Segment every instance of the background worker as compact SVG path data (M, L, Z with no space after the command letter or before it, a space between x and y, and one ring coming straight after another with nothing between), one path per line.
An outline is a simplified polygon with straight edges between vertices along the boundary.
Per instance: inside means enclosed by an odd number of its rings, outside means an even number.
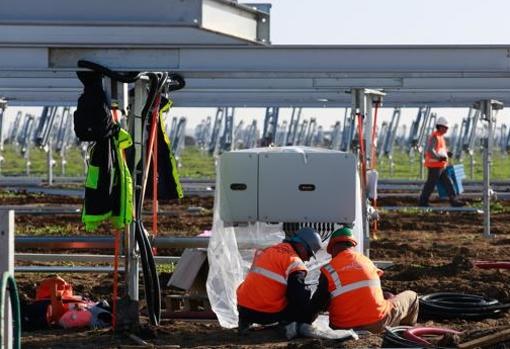
M312 307L320 311L329 310L330 327L334 329L361 329L376 333L382 332L385 326L412 325L416 324L419 305L417 294L413 291L405 291L388 300L384 299L379 277L383 272L376 267L371 260L353 249L357 244L350 229L344 227L333 232L327 247L327 252L332 255L332 260L321 268L321 274L318 287L312 298Z
M260 251L256 253L251 267L245 279L237 289L237 296L239 315L239 333L245 334L252 323L265 324L279 322L283 325L294 322L311 323L316 318L310 308L311 291L306 287L305 280L307 272L304 262L309 260L321 247L321 239L318 233L310 228L302 228L291 237L278 244Z
M446 143L444 136L448 129L448 121L443 117L438 117L436 124L436 129L429 137L425 151L425 165L428 170L428 174L427 179L422 190L419 202L419 206L429 207L429 198L438 182L441 182L447 191L451 205L455 207L460 207L465 205L462 201L457 200L452 182L445 171L445 169L448 164L448 157L451 157L451 153L447 149Z

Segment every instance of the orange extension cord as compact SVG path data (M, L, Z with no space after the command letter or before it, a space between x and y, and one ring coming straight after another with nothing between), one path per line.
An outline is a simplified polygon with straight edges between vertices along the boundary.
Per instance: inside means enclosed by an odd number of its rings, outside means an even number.
M147 149L148 155L152 156L152 158L147 160L152 161L153 171L153 182L152 205L152 230L154 235L158 234L157 233L157 229L158 219L157 214L158 210L157 195L158 184L157 186L158 178L157 171L158 167L157 156L157 128L158 124L160 100L160 96L157 96L154 102L153 106L151 122L151 127L149 137L149 145ZM152 249L154 254L158 251L153 247ZM147 166L149 166L149 162L146 162Z

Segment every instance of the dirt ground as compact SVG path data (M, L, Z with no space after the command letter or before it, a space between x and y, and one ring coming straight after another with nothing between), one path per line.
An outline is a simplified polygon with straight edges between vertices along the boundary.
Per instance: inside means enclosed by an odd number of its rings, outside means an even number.
M409 211L405 212L382 211L377 233L378 239L371 242L371 259L392 261L395 265L387 270L382 278L383 288L393 294L410 288L421 294L445 291L470 293L495 298L504 303L510 303L510 270L484 270L473 266L473 260L510 260L510 202L501 202L491 219L493 238L483 238L483 216L475 213ZM165 320L159 329L144 328L139 336L158 346L179 345L183 348L308 348L339 347L352 348L381 347L382 337L375 335L363 336L357 341L339 342L299 339L287 343L275 330L269 329L254 331L245 337L239 337L235 330L223 330L215 321L193 320ZM172 215L159 217L159 229L162 234L173 236L194 236L211 227L213 199L191 197L179 202L160 203L161 211L173 211ZM115 337L108 331L70 331L56 330L23 333L23 348L117 348L123 345L135 345L133 341L125 336ZM56 225L65 227L56 234L85 234L77 215L42 216L16 216L16 229L19 234L31 231L32 227ZM73 284L76 293L95 299L111 297L112 276L108 274L62 274L64 278ZM464 331L490 329L499 326L510 326L510 313L504 313L498 318L471 321L466 319L438 320L419 319L420 325L446 327ZM0 204L63 204L62 198L42 197L32 198L28 194L24 197L0 197ZM35 291L35 284L44 278L45 274L16 274L23 298L33 298ZM378 202L379 206L392 205L414 205L415 199L392 198ZM79 205L79 200L68 199L63 202L68 206ZM97 234L110 234L109 227L103 226ZM158 252L162 255L175 255L179 250ZM151 227L150 216L145 226ZM194 207L204 207L197 211Z

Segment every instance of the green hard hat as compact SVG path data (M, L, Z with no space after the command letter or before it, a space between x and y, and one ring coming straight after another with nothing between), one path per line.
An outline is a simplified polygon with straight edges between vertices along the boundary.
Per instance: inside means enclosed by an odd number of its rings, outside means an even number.
M347 227L343 227L334 231L331 236L327 247L327 252L330 253L332 248L335 243L340 242L349 242L353 245L351 246L355 246L358 244L354 236L353 235L352 230Z

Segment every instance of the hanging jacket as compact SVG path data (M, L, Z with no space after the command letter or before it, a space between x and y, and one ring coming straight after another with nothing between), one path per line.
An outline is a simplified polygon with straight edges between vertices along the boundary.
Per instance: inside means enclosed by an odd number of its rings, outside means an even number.
M85 186L85 197L82 212L82 221L85 225L86 230L94 230L101 223L107 220L111 221L115 227L122 228L132 221L133 208L132 199L132 180L122 151L132 145L132 141L128 132L122 129L113 120L102 85L102 76L96 73L88 72L77 72L78 76L84 85L84 90L78 101L77 109L74 114L74 129L80 140L92 142L89 153L89 160Z
M171 142L167 134L163 115L171 108L172 101L162 97L159 113L157 129L157 152L158 192L158 199L179 199L183 197L183 192L178 173L176 161L171 149ZM151 161L147 184L146 195L147 199L152 197L152 187L153 165Z
M328 288L331 298L329 308L330 325L334 328L348 329L376 323L385 317L390 311L392 306L390 302L384 299L382 290L380 285L379 270L370 259L359 253L350 249L342 252L337 255L327 264L322 267L321 271L326 277L328 281Z
M307 268L290 243L284 242L257 252L255 255L252 265L245 279L240 285L237 290L237 297L238 305L256 311L270 313L276 313L281 311L287 306L288 302L286 297L287 283L288 276L292 273L298 271L302 271L307 272Z
M129 133L121 128L118 134L113 140L114 148L116 152L118 176L117 175L118 185L114 187L116 191L113 196L114 200L114 204L112 208L112 222L116 228L122 228L132 222L133 216L133 187L132 178L124 154L124 150L132 146L133 142Z
M443 135L440 135L438 131L434 131L431 135L428 140L427 145L425 152L425 166L428 168L443 168L447 166L448 162L447 160L441 160L441 156L446 156L447 152L446 142Z

